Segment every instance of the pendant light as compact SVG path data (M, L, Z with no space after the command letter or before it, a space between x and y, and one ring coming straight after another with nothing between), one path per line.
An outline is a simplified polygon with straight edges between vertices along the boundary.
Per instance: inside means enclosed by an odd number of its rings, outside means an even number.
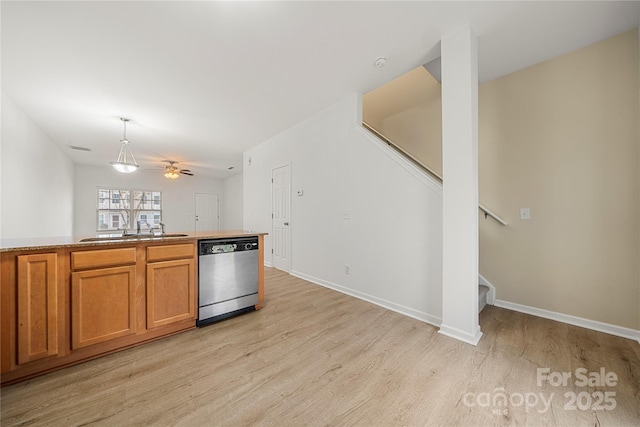
M126 123L130 120L126 118L119 118L123 123L124 128L123 137L121 141L121 146L119 154L116 162L111 162L111 164L115 170L121 173L131 173L137 170L139 166L136 161L130 149L128 140L126 137Z

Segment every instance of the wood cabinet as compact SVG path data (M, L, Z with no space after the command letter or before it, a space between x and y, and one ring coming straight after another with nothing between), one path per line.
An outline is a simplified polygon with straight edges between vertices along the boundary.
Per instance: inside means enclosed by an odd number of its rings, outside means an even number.
M22 373L41 372L65 356L67 296L66 289L68 282L65 278L65 267L69 255L63 251L34 250L26 252L11 252L0 253L0 324L2 332L0 336L0 368L2 383L12 379L13 375L22 376Z
M58 354L58 292L57 269L57 253L45 253L43 254L22 255L17 257L17 295L18 323L17 336L18 364L23 364Z
M136 333L137 324L136 319L136 300L135 265L91 270L72 273L71 288L71 314L72 350Z
M153 328L184 320L196 318L195 253L195 244L185 244L183 245L157 246L147 247L147 275L146 300L147 328Z
M46 253L42 251L8 252L0 253L1 265L1 302L0 319L2 328L0 365L3 385L76 363L195 327L197 295L196 282L196 242L172 244L153 242L137 242L126 246L62 248Z
M136 247L71 252L71 322L71 349L73 350L136 333L137 328L136 307Z
M0 251L0 369L2 385L9 384L136 345L195 328L197 313L197 238L175 242L149 240L106 245L72 245L61 247ZM263 295L263 268L259 275L259 302L256 308L261 308ZM261 249L258 262L262 265L264 256Z

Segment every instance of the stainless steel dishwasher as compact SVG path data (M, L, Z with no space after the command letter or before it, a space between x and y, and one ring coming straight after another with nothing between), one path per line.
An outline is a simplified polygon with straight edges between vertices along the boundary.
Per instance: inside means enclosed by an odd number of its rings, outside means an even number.
M201 326L239 314L254 310L258 300L258 238L254 237L244 238L205 240L199 240L199 251L198 268L199 280L198 313L197 326Z

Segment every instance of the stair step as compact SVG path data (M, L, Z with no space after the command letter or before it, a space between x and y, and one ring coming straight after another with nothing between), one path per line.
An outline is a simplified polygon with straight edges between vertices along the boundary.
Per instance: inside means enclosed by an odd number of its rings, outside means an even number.
M486 306L487 302L487 295L489 291L489 287L485 286L486 285L479 284L479 289L478 308L478 312L481 312L484 307Z
M481 284L479 286L479 297L483 297L485 295L489 292L489 287Z

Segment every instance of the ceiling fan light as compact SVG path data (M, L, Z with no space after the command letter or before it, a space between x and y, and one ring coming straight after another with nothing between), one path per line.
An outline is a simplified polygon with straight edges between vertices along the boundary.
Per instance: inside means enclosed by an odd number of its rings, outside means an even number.
M175 179L179 178L179 174L177 171L168 169L168 170L165 171L164 176L165 177L169 179L175 180Z

